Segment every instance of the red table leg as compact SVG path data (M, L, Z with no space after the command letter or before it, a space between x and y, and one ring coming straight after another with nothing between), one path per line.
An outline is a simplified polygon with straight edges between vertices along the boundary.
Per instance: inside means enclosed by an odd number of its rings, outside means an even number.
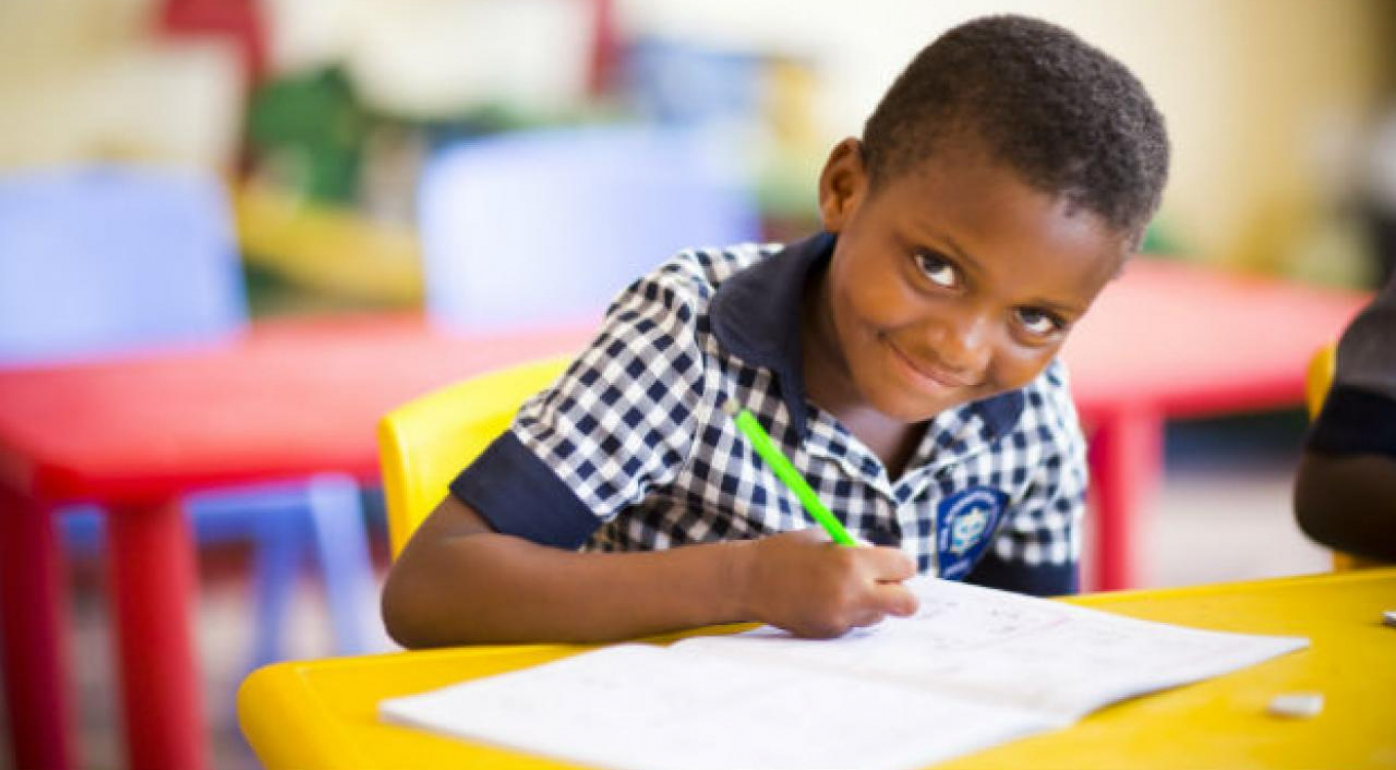
M111 598L117 621L117 658L121 679L129 765L140 770L196 770L207 766L206 738L192 629L195 576L194 553L187 522L178 503L166 503L158 506L117 508L110 513Z
M71 706L68 691L65 623L67 600L51 512L9 489L0 487L0 614L0 659L3 663L5 692L15 768L69 768L77 765Z
M1153 411L1136 409L1102 416L1096 421L1089 448L1094 520L1094 570L1088 581L1087 590L1113 590L1134 587L1142 570L1136 546L1136 531L1142 522L1161 475L1163 431L1163 416Z

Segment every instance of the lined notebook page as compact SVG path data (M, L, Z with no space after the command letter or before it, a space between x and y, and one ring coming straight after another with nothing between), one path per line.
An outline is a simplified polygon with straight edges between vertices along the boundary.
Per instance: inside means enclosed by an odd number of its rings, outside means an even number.
M717 770L724 767L764 770L875 768L883 770L906 770L1065 724L1039 714L965 701L929 690L841 674L812 674L809 670L753 659L642 645L620 645L536 667L381 704L380 713L389 720L571 762L621 770Z
M918 614L827 641L800 640L768 627L737 636L692 638L667 647L637 644L609 647L533 668L467 682L420 695L382 701L379 713L387 720L581 764L620 770L842 768L897 770L922 766L1038 732L1066 726L1088 712L1119 699L1231 671L1307 645L1307 639L1212 632L1130 619L1064 604L928 578L907 581L922 600Z
M821 670L835 669L995 701L1075 719L1117 700L1219 675L1307 646L1308 639L1218 632L1139 620L1065 604L949 581L920 576L906 583L919 595L920 607L914 617L888 620L878 626L829 641L803 640L768 626L734 637L700 637L678 643L729 654L802 662Z

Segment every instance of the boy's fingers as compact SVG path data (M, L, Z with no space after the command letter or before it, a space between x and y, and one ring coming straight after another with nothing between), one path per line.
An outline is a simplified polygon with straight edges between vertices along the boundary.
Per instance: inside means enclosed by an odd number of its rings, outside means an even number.
M886 617L885 613L879 612L868 612L856 619L851 625L854 628L866 627L875 625L882 622Z
M881 583L874 587L877 605L882 612L888 615L904 617L914 614L918 608L919 603L914 593L904 586L898 583Z
M873 567L874 577L879 581L899 582L914 577L917 573L915 562L912 558L902 551L896 548L882 546L868 549L869 558Z

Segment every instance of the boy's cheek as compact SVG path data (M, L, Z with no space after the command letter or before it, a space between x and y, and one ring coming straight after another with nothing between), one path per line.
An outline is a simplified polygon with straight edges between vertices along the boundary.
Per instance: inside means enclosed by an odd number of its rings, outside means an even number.
M1040 375L1057 355L1061 347L1060 343L1046 348L1034 349L1030 352L1009 353L995 357L990 367L986 384L993 392L985 394L985 397L1026 387Z

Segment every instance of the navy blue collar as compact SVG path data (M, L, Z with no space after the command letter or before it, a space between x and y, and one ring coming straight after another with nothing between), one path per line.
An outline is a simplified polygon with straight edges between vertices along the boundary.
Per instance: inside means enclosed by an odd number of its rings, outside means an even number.
M723 347L748 363L766 368L775 373L778 388L790 414L792 426L803 441L807 433L807 409L802 369L801 324L803 303L807 284L826 267L832 256L836 239L831 233L823 232L791 245L729 278L720 285L710 305L709 316L714 335ZM1009 430L1016 424L1025 404L1025 394L1015 390L970 404L984 423L985 439L991 441Z

